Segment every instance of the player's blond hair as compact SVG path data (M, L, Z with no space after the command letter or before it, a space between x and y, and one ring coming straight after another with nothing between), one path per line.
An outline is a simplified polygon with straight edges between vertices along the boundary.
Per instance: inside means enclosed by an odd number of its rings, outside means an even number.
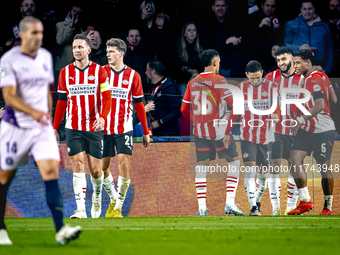
M123 51L125 56L126 50L127 52L127 47L125 42L122 40L118 38L113 38L109 39L106 43L106 46L115 47L116 47L118 51Z
M38 19L32 16L27 16L25 17L20 21L19 26L19 30L23 32L25 32L29 29L28 28L27 24L35 23L39 23L40 21L40 23L42 22Z

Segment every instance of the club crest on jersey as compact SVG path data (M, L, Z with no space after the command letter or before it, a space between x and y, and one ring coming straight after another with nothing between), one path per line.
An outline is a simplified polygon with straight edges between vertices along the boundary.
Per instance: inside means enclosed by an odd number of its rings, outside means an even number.
M268 93L266 92L262 92L262 94L260 94L264 97L267 97L268 95Z
M129 81L125 80L123 80L122 83L124 85L128 85L129 83Z
M95 76L92 75L88 77L88 80L92 80L90 81L95 80Z
M43 64L43 69L47 72L48 71L48 67L46 63Z
M321 89L321 87L317 84L313 86L313 90L316 91L320 91Z
M298 85L296 84L292 84L292 86L290 87L294 88L298 88Z

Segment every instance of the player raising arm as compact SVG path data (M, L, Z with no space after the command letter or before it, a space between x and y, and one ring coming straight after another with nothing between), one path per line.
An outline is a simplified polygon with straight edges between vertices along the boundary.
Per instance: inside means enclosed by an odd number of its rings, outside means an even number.
M40 171L45 184L47 204L50 208L55 225L57 242L63 244L78 237L81 231L79 226L75 227L63 226L63 207L61 194L58 186L59 152L57 143L51 123L51 114L52 101L49 89L50 84L54 82L53 74L52 57L50 53L41 47L43 35L43 26L39 19L31 17L25 17L19 24L22 43L20 47L13 48L4 55L1 60L1 79L0 84L6 105L6 109L1 123L0 144L1 161L0 180L0 245L8 245L13 244L8 236L4 222L7 192L8 188L16 173L17 168L26 163L28 152L32 154Z
M123 217L121 213L122 206L130 183L130 156L132 155L133 143L133 118L132 120L133 107L132 100L134 100L136 111L143 128L143 144L146 148L150 142L149 133L143 101L144 96L140 76L137 72L124 64L123 60L127 47L124 41L115 37L107 41L107 55L109 64L104 67L108 74L112 100L112 107L111 112L108 117L104 132L104 147L102 164L102 168L104 172L104 187L110 197L110 204L105 216L119 218ZM117 185L118 191L116 195L110 168L111 157L116 156L115 147L118 155L118 162L119 176Z
M93 62L89 61L89 55L91 51L88 38L80 34L74 36L73 47L74 63L70 64L62 69L59 76L58 98L53 127L57 130L66 111L66 124L65 128L68 153L71 159L72 167L74 172L73 179L73 185L77 209L71 218L87 218L85 208L86 186L85 167L86 153L93 187L92 203L91 214L92 218L98 218L101 214L101 193L103 181L102 166L101 158L102 160L103 141L104 135L103 130L105 122L111 108L111 98L107 74L103 67Z

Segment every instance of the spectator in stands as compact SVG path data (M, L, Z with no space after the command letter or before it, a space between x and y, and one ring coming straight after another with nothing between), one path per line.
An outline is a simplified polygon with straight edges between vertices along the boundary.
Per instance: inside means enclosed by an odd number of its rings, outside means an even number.
M300 11L301 11L300 15L295 19L287 22L285 26L285 33L284 42L288 48L289 47L295 51L297 51L298 47L304 44L307 44L313 48L311 49L315 49L314 55L315 65L321 65L325 70L326 74L329 74L332 68L333 56L333 46L330 31L326 23L322 21L319 15L315 14L315 4L311 1L302 1L301 7Z
M146 71L146 75L149 83L153 84L153 90L149 101L153 101L155 106L154 110L151 110L150 113L154 121L150 123L152 128L153 136L179 136L180 134L178 119L183 115L180 110L182 98L178 89L178 85L169 77L166 77L166 71L165 64L160 60L156 60L147 61Z
M139 73L141 77L143 89L144 94L146 95L152 90L152 85L147 84L146 74L145 76L146 66L147 61L149 58L149 50L147 46L142 42L142 38L140 32L138 28L132 28L128 30L126 39L127 43L127 51L124 57L124 63Z
M82 16L81 11L82 13L82 8L79 2L75 2L71 4L68 13L64 21L58 22L56 25L56 42L60 47L56 62L55 67L56 72L59 73L62 68L74 61L74 58L72 52L72 47L73 37L77 34L83 33L85 36L87 31L83 31Z
M262 54L265 52L270 53L273 46L277 44L282 46L283 42L284 31L281 28L280 23L278 19L275 15L276 4L276 0L263 0L260 6L261 10L250 15L249 14L244 23L245 25L243 31L244 31L245 51L244 51L249 59L255 59L259 61L264 65L267 63L271 62L272 58L271 54Z
M101 48L102 42L101 36L99 32L95 30L91 30L88 35L88 36L90 40L91 54L90 52L89 59L92 61L102 66L107 65L108 63L105 50L102 46Z
M220 54L221 60L220 75L227 77L231 77L231 70L233 66L237 66L240 59L239 57L236 57L238 53L236 48L239 46L242 41L242 36L236 34L235 28L235 24L234 20L230 19L231 15L229 15L228 10L228 6L225 0L213 0L211 6L213 13L210 17L208 13L206 14L207 18L203 22L201 31L203 48L213 48L217 50Z
M338 71L340 68L340 0L330 0L328 6L326 21L325 21L328 26L329 27L332 39L333 47L333 63L332 70L329 74L330 77L339 77Z

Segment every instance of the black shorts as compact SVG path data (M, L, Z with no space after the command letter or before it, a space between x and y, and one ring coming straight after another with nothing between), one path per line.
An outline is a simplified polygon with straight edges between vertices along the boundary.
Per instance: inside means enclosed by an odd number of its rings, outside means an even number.
M243 162L256 162L257 167L258 166L262 166L269 167L270 163L271 156L272 150L272 143L266 144L257 144L253 142L241 140L241 146Z
M293 142L294 142L294 136L290 135L286 135L280 134L275 133L275 141L272 145L272 154L271 159L280 159L282 158L288 160Z
M68 129L66 127L65 131L66 135L66 140L68 149L68 153L70 157L84 151L88 154L98 159L102 159L103 145L104 131L97 132L83 131Z
M206 160L207 159L213 160L216 159L216 152L219 158L225 158L227 161L238 156L237 149L235 142L232 135L230 135L230 140L228 149L225 148L223 141L223 139L219 140L210 140L199 138L195 136L194 135L196 150L197 162Z
M309 157L313 151L313 156L317 162L321 164L325 162L330 159L333 147L334 147L335 131L333 130L320 133L311 133L304 130L300 128L297 133L292 146L292 150L306 151Z
M104 143L103 158L108 157L113 157L119 154L123 154L132 155L133 143L133 131L130 131L125 133L117 135L113 134L114 135L104 135ZM115 146L116 148L117 154L116 154L115 150Z

